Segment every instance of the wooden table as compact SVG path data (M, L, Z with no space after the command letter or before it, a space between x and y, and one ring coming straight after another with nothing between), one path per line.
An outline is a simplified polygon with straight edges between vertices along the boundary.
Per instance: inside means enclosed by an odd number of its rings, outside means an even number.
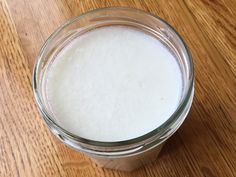
M59 176L63 177L84 176L108 176L121 177L162 176L199 177L208 176L212 177L221 176L236 177L236 0L120 0L16 0L0 0L0 177L20 176L25 177ZM59 142L49 131L40 117L35 106L31 86L31 78L33 65L37 54L44 41L55 29L62 22L83 12L96 8L108 6L130 6L145 10L161 17L173 26L183 37L191 50L195 67L195 97L190 113L185 122L174 136L170 138L162 151L158 160L131 173L121 172L100 168L91 163L90 159L80 153L76 152Z

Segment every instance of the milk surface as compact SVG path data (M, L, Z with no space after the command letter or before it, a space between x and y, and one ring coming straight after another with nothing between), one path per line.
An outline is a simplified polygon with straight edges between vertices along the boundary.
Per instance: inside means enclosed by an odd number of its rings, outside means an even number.
M48 70L45 78L46 82L46 93L49 104L58 124L67 130L81 137L93 140L102 141L120 141L138 137L143 135L153 130L163 124L173 114L179 103L182 91L182 80L180 68L175 58L171 53L158 39L143 32L130 28L129 27L105 27L88 32L76 38L59 53Z

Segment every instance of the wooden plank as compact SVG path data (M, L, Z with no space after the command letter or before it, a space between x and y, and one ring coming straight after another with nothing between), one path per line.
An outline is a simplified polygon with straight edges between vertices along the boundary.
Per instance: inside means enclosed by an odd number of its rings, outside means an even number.
M0 134L0 154L0 176L27 176L31 177L38 176L66 176L66 172L61 162L67 164L67 158L69 158L70 163L74 158L78 164L82 163L85 169L86 167L86 162L80 154L74 152L57 141L53 138L45 125L40 118L36 109L32 95L31 82L31 73L28 67L28 63L22 53L22 48L20 47L19 40L14 24L9 14L9 11L5 1L0 1L0 32L1 36L0 45L0 82ZM70 155L67 154L71 151Z

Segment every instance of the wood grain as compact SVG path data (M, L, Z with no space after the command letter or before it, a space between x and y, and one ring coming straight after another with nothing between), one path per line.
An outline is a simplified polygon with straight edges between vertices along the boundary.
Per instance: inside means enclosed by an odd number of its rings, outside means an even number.
M209 176L236 177L236 52L236 0L201 0L197 1L187 0L178 0L174 1L168 0L108 0L49 0L37 0L33 1L27 0L0 0L0 173L0 177L19 176L26 177L53 176L57 177L90 176L135 177L148 176L195 176L200 177ZM95 8L108 6L129 6L145 10L159 16L171 24L183 37L191 50L195 67L195 98L189 116L175 135L165 145L158 160L131 173L120 172L97 167L85 156L67 147L60 142L51 134L38 114L33 98L31 87L31 77L33 64L38 51L43 42L60 23L74 16Z

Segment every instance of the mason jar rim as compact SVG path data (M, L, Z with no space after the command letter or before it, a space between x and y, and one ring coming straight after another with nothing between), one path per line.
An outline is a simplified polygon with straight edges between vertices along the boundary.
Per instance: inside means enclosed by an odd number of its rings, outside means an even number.
M124 146L141 142L152 137L158 135L164 128L169 126L178 119L178 115L183 111L191 95L193 88L194 68L193 66L191 54L186 44L178 32L169 24L159 17L152 14L139 9L132 8L128 7L121 7L115 6L117 7L109 7L99 8L83 13L80 15L70 19L63 23L50 35L41 48L35 62L33 70L32 84L33 90L34 95L36 103L40 111L43 115L42 117L48 122L55 126L58 131L64 135L72 139L81 143L93 146L104 147L113 147ZM175 33L182 43L186 51L189 68L189 79L186 84L187 90L183 96L183 98L174 112L165 122L158 127L151 131L141 136L134 138L126 140L110 142L103 141L99 141L87 139L74 134L68 131L58 124L50 115L47 111L40 95L39 90L38 78L39 74L39 64L43 58L43 55L49 44L53 40L56 35L66 27L74 22L79 20L83 17L87 15L101 11L105 11L107 10L115 10L132 11L137 13L141 13L150 17L153 17L158 20L165 25L171 30Z

